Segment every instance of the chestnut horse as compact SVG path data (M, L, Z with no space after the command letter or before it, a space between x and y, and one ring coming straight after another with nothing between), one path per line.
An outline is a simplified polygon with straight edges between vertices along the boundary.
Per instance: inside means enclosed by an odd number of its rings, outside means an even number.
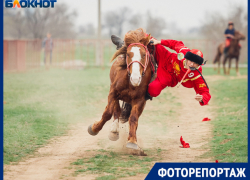
M104 124L113 116L114 120L111 126L111 130L109 135L109 139L114 141L119 139L119 119L121 112L119 101L119 99L132 105L131 113L129 119L129 132L128 141L126 147L137 150L141 150L137 144L136 132L138 124L138 120L144 109L146 103L145 98L146 91L152 75L153 68L150 61L150 55L148 51L147 46L150 40L150 35L146 37L145 32L141 29L136 29L138 30L128 32L125 36L125 45L114 54L111 60L112 61L119 56L119 58L115 61L112 66L110 72L110 78L111 82L110 89L108 97L108 105L107 105L100 121L96 121L93 125L92 123L88 128L89 135L97 135L99 131L103 128ZM124 58L120 58L122 56Z
M224 54L223 66L224 74L230 74L231 62L232 58L235 58L236 60L236 72L238 76L239 74L238 66L239 60L240 51L239 42L241 40L245 40L245 36L238 31L235 31L235 35L233 39L232 39L228 50L226 54ZM217 49L217 53L215 58L213 62L213 64L218 63L218 74L220 74L220 59L222 54L223 54L225 46L225 43L221 43L218 47ZM229 64L228 73L226 70L225 65L228 59L229 59Z

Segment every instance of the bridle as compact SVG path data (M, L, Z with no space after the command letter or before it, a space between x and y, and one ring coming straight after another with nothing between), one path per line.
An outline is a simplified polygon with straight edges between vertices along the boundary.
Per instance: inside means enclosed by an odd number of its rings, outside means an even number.
M129 76L131 75L129 71L129 69L130 65L136 62L140 64L144 69L142 75L143 77L145 74L145 72L147 68L149 61L150 61L153 68L154 70L154 68L151 61L150 60L150 55L147 47L140 43L133 43L129 45L128 48L132 45L139 45L143 46L146 51L146 56L145 65L144 65L139 61L132 61L132 62L128 64L128 55L126 55L126 60L128 75Z

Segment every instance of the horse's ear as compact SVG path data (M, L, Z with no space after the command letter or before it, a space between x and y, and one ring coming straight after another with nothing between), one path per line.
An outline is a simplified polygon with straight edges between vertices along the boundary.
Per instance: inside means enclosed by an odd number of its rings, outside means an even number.
M146 46L149 44L151 36L151 34L150 34L146 37L141 39L140 42L141 43Z

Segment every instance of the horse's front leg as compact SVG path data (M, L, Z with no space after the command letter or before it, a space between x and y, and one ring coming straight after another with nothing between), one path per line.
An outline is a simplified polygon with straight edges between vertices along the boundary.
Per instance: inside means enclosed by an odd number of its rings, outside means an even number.
M129 118L129 133L128 142L126 146L128 148L137 149L135 150L140 150L139 146L137 144L136 132L138 124L138 120L143 111L144 107L146 103L147 102L143 99L137 102L132 104L132 108L130 117Z
M108 137L109 137L110 140L115 141L119 139L119 119L121 112L119 101L118 99L115 103L114 108L114 112L113 114L114 120L111 126L111 129Z
M106 107L101 120L96 122L92 125L91 125L88 127L88 131L90 135L97 135L107 121L110 120L113 114L114 106L116 101L115 96L115 94L112 90L109 94L108 99L108 105Z

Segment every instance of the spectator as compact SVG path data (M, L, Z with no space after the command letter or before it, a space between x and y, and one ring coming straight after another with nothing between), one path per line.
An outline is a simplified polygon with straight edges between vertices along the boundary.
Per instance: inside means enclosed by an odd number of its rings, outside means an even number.
M47 33L47 37L43 40L42 46L44 50L44 65L46 65L46 61L48 54L50 58L50 66L52 63L52 55L53 45L53 41L51 37L51 34L49 33Z

